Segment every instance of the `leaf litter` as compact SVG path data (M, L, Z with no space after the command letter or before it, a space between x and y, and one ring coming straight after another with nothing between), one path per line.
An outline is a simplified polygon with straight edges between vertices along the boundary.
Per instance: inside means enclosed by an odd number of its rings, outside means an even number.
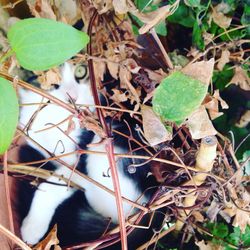
M189 197L184 183L191 180L184 167L194 165L201 144L200 139L206 138L217 133L212 121L222 115L228 104L221 98L218 90L208 93L197 109L193 111L179 127L170 122L159 117L152 109L152 99L156 89L164 79L175 71L180 71L186 75L203 83L207 88L212 85L212 77L215 67L221 72L227 63L232 62L232 48L236 49L235 45L230 45L226 47L222 44L213 49L219 53L211 55L208 47L206 52L209 59L202 59L202 52L193 47L185 55L188 62L171 70L166 70L160 67L156 69L140 65L140 47L132 30L132 23L124 14L129 13L134 15L142 21L143 25L139 30L140 35L146 33L175 12L180 2L178 1L171 5L167 5L146 13L139 11L134 5L132 1L100 0L91 1L81 0L78 5L73 1L53 1L37 0L28 2L31 13L37 17L44 17L72 24L81 17L85 24L85 30L90 24L91 18L96 9L99 14L93 24L94 30L92 37L92 54L87 56L88 60L92 58L94 65L94 74L98 89L112 105L107 107L115 110L106 110L105 114L115 116L127 112L131 115L131 119L136 118L142 128L142 135L146 139L144 147L150 146L157 154L152 157L152 173L161 184L168 186L167 190L161 193L151 205L151 210L156 206L163 206L166 202L174 213L169 215L175 218L176 213L180 215L180 208L184 206L184 199ZM213 169L207 173L207 177L203 184L209 196L197 199L193 206L194 210L190 215L193 220L189 226L196 225L212 220L216 220L219 214L230 220L232 218L234 226L239 226L242 232L250 225L249 216L249 195L242 184L242 174L233 160L235 156L230 149L230 144L218 134L219 141ZM96 116L86 111L80 114L82 126L99 134L105 139L105 134ZM222 3L211 9L211 19L220 27L225 29L230 26L232 19L223 9ZM61 79L57 69L53 68L45 72L36 72L39 76L38 80L42 88L47 89ZM229 84L237 84L244 90L249 91L250 82L246 71L240 66L235 65L234 70L234 75ZM60 249L58 240L56 236L56 228L55 226L45 239L33 249L49 249L52 245L56 249ZM111 93L107 93L104 86L112 84L105 82L105 76L108 72L119 83L111 87ZM203 240L195 243L202 249L214 249L214 245ZM206 33L206 46L212 43L214 35ZM110 233L108 232L100 238L105 242ZM0 38L0 42L5 49L4 36ZM127 108L125 103L131 103L133 108ZM190 173L195 176L196 171L193 167ZM198 192L193 183L191 187ZM162 162L154 161L155 157ZM231 177L229 169L234 173ZM238 58L243 58L240 54ZM216 184L212 184L216 180Z

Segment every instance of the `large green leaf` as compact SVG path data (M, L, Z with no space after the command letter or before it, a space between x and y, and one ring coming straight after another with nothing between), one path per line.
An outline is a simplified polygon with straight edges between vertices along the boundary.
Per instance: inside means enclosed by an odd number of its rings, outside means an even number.
M17 98L16 93L11 83L3 78L0 77L0 154L3 154L8 148L14 136L18 120L19 107Z
M50 19L38 18L29 18L16 22L10 29L8 33L8 39L12 49L15 53L18 61L23 68L30 70L45 70L63 63L65 61L70 58L84 48L89 41L89 38L87 34L61 22L54 21Z
M199 107L205 96L207 92L207 86L198 80L186 75L181 72L176 71L164 79L161 83L157 88L154 94L153 99L153 108L155 112L165 119L173 122L180 123L184 121L191 113Z

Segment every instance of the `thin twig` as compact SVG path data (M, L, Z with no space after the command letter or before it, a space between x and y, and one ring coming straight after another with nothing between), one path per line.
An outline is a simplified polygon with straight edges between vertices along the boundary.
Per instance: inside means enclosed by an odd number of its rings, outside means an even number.
M3 170L4 174L4 184L5 188L6 198L7 207L8 215L10 230L13 234L15 234L14 227L14 222L13 218L11 202L10 191L9 181L8 172L7 155L7 150L4 155L4 166Z
M7 229L1 224L0 225L0 232L3 234L15 243L24 250L33 250L27 245L19 238L10 231Z
M107 138L105 147L110 167L112 180L115 193L119 225L120 229L121 240L121 244L122 250L127 250L127 239L125 221L122 202L122 198L119 181L117 168L116 167L116 163L114 155L114 149L113 140L111 136L111 132L108 127L104 117L101 109L97 109L97 113L101 124L108 138ZM97 90L95 77L94 70L93 61L91 58L88 62L89 67L89 71L91 86L94 99L95 105L100 105L100 102ZM91 18L88 29L88 34L90 38L90 41L87 48L88 54L92 57L92 29L95 21L98 15L96 10Z

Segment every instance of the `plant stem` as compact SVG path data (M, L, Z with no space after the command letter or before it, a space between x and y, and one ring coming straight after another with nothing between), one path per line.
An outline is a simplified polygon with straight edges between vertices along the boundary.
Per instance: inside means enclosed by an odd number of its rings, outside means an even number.
M4 53L2 57L0 57L0 64L1 64L8 58L13 54L14 54L14 51L10 49L8 51Z
M3 170L4 174L4 182L6 197L7 208L8 214L9 223L10 231L14 234L15 234L14 229L13 217L12 210L10 194L9 180L8 173L7 155L7 150L4 154L4 166Z
M118 217L120 232L121 240L121 244L122 250L127 250L127 238L125 221L123 209L121 192L120 187L117 168L116 169L116 164L114 154L114 149L113 140L111 136L111 132L108 127L101 109L97 109L97 113L101 124L105 132L107 137L105 146L110 167L112 180L114 188L115 193L115 197L117 208ZM97 90L95 77L93 64L93 60L91 58L88 62L89 67L89 71L91 86L94 99L95 105L101 105L99 98ZM92 56L92 28L96 19L97 15L97 11L95 11L91 18L88 29L88 34L90 38L90 41L87 48L89 56Z

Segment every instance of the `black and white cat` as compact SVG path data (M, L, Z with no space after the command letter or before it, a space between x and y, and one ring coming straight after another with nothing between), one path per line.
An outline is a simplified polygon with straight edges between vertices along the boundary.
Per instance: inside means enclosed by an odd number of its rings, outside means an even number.
M54 170L56 174L72 181L84 189L85 193L70 187L62 179L52 176L42 183L36 189L27 183L22 183L19 193L19 199L21 206L21 217L24 218L21 225L21 235L24 241L30 244L35 244L40 241L54 224L58 224L58 232L60 243L66 245L98 239L106 229L108 224L108 217L112 220L111 227L118 223L115 199L112 195L86 180L56 160L34 166ZM28 140L26 145L20 148L20 162L29 162L49 158L51 154L58 157L62 154L73 153L59 159L87 175L113 191L112 179L109 175L109 163L106 154L92 154L79 156L75 151L80 148L87 149L87 144L100 142L100 138L92 132L82 128L77 117L73 117L70 112L35 93L21 89L20 94L20 101L22 105L19 125L32 140ZM83 65L74 66L66 62L61 68L62 81L59 86L48 93L67 103L73 100L76 104L93 105L94 103L87 75L87 68ZM137 201L144 191L154 183L154 178L148 175L150 171L150 166L146 164L136 169L135 173L130 173L128 169L132 163L137 163L142 161L134 161L127 159L117 159L117 166L122 196L132 201ZM114 152L128 154L131 150L130 145L134 149L139 146L122 136L114 133ZM115 129L125 134L130 135L126 124L115 122ZM105 145L101 143L91 146L90 150L105 152ZM131 213L131 205L124 202L123 207L126 219ZM138 202L143 204L149 200L149 192L146 192ZM141 243L143 237L130 244ZM139 154L146 154L142 149L135 152ZM31 103L36 105L26 105Z

